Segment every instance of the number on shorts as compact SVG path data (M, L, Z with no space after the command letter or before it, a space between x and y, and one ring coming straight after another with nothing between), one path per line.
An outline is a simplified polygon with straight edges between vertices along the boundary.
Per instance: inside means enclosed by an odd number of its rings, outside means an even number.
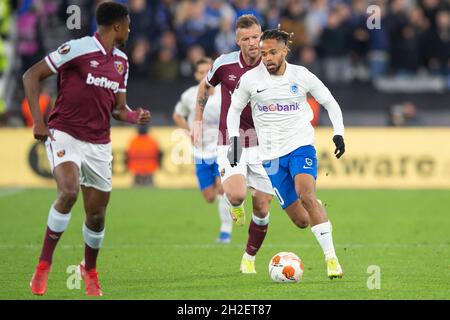
M284 200L281 196L277 188L275 187L273 188L276 195L281 205L284 205Z

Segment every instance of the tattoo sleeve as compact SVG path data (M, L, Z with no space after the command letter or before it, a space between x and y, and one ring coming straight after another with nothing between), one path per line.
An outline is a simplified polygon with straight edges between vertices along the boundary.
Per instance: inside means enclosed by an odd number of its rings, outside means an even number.
M198 105L199 103L201 110L202 108L202 112L204 110L209 97L208 89L207 91L206 89L203 95L204 96L199 97L198 100Z

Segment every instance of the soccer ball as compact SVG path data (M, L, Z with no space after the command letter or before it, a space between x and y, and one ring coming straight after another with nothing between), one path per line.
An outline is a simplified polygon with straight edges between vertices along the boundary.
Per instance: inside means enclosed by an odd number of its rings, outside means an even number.
M295 283L301 280L303 273L303 265L301 260L296 254L289 252L280 252L273 256L269 263L268 270L269 268L269 275L273 281L278 282L293 282Z

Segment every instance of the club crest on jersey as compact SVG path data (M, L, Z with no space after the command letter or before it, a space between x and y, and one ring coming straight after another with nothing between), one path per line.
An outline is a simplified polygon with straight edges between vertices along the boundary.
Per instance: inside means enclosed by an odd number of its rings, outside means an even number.
M65 150L61 150L57 152L57 156L60 158L64 156L65 154Z
M312 166L313 162L312 163L312 159L308 158L305 158L305 162L308 166Z
M292 84L290 87L290 91L292 94L296 94L298 92L298 88L297 84Z
M124 66L122 62L120 61L115 61L114 64L116 71L121 75L123 75L124 71Z
M68 53L69 53L71 48L69 44L66 43L66 44L61 45L58 49L58 53L62 55L64 55Z

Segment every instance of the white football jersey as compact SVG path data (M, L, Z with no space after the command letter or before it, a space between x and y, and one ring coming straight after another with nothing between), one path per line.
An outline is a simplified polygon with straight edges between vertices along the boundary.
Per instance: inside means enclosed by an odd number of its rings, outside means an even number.
M307 101L307 93L311 94L318 102L326 108L333 125L335 135L344 135L344 128L342 114L340 107L326 86L313 74L304 67L287 63L285 73L280 76L271 75L262 62L259 66L245 73L241 78L232 96L232 100L227 119L227 123L229 136L239 136L239 115L245 106L250 101L254 121L259 143L259 149L262 160L270 160L281 157L302 146L309 145L314 145L314 129L310 122L313 118L313 113Z
M217 149L218 131L221 106L221 92L220 85L215 87L213 95L210 96L204 109L202 127L203 129L202 148L193 147L193 154L195 158L202 159L211 159L217 157ZM175 107L175 112L186 118L191 131L192 129L195 117L195 110L198 87L199 85L188 88L182 95Z

